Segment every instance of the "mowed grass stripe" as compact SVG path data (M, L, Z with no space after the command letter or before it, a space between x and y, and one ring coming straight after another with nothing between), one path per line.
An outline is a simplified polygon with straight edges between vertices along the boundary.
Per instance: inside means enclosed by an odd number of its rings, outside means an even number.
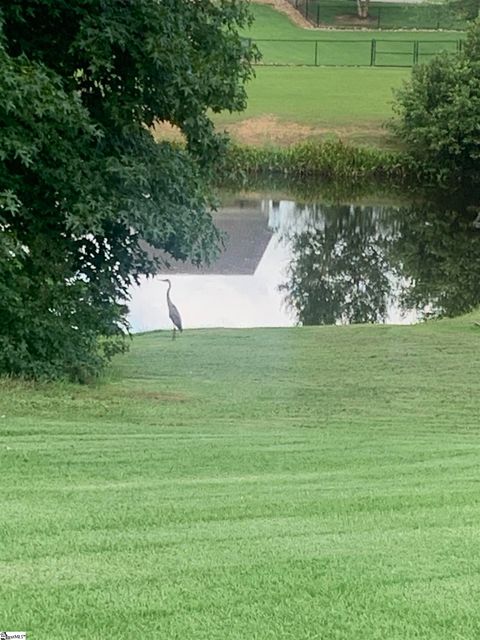
M479 470L480 449L477 359L480 332L472 317L411 327L327 327L266 330L223 330L187 331L174 343L167 331L135 337L130 354L118 360L108 379L93 387L31 385L2 380L0 397L1 529L0 557L2 614L10 626L29 630L31 638L130 638L139 633L155 638L210 639L371 638L426 639L477 638L479 630L477 604L480 593Z

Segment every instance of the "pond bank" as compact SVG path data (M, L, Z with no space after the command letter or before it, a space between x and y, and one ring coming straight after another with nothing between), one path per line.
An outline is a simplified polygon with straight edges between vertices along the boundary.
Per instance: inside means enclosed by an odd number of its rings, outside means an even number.
M304 142L287 147L258 147L231 145L228 150L223 169L222 179L241 181L242 176L265 176L295 179L320 178L333 181L342 181L352 185L373 181L377 183L386 183L392 186L407 184L426 184L430 182L429 177L413 158L405 152L380 150L375 148L359 147L345 144L341 142Z

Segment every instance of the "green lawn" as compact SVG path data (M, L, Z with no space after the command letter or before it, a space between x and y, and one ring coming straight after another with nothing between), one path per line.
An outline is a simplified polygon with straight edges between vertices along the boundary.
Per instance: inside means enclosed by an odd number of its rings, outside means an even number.
M383 124L392 117L393 89L398 88L410 74L410 69L385 66L372 67L349 67L259 66L256 70L256 78L247 86L248 100L247 110L240 114L225 113L213 116L216 124L229 130L234 139L245 144L289 144L308 138L338 137L351 143L383 146L393 146ZM372 36L376 38L376 64L383 65L410 63L413 56L413 41L419 41L418 58L420 62L430 58L440 46L453 51L461 34L450 32L439 33L425 32L384 32L380 34L370 32L303 29L294 24L284 15L265 5L252 5L255 21L245 36L255 39L263 53L265 62L292 64L314 63L316 58L318 64L370 64ZM323 40L317 46L317 52L315 57L315 39ZM444 44L438 44L439 37Z
M425 32L413 31L389 32L322 30L303 29L290 21L288 17L266 5L251 5L255 20L250 30L244 34L254 40L262 54L264 64L317 65L370 65L372 58L372 38L376 43L375 64L379 66L411 66L414 59L414 47L418 45L418 62L427 61L433 54L443 50L452 52L456 50L458 41L464 35L457 32Z
M224 113L215 116L214 120L219 127L230 128L233 136L242 142L250 144L287 144L295 141L298 134L298 125L309 128L305 135L311 138L321 138L327 136L336 136L354 143L386 144L387 133L382 124L392 117L393 88L399 87L410 71L403 69L359 68L257 67L256 77L248 86L248 105L246 111L232 114ZM265 117L274 117L274 122L265 122Z
M98 386L32 385L3 381L0 386L0 438L1 489L0 596L3 628L28 630L30 639L92 640L144 638L190 640L414 640L476 640L480 635L480 528L480 408L478 370L480 331L472 317L412 327L337 327L260 330L187 331L173 343L168 331L135 337L130 354L118 360L108 380Z
M281 119L308 124L339 126L351 124L356 126L361 122L383 121L391 116L392 88L399 87L409 74L406 70L396 69L302 68L259 68L256 72L256 77L248 87L248 106L246 111L234 114L224 113L216 116L216 122L223 123L273 113Z

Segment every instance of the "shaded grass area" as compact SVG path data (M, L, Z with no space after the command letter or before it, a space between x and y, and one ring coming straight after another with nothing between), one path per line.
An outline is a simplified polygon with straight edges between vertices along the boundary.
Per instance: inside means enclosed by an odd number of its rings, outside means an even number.
M443 31L439 32L425 31L415 27L410 31L388 31L384 32L360 30L312 29L306 29L294 23L284 14L267 5L259 4L251 4L251 10L254 17L254 21L249 29L244 32L245 37L249 37L257 39L280 38L303 39L310 40L314 39L343 40L363 40L368 41L374 38L395 42L416 39L431 42L442 40L456 40L464 35L460 31Z
M2 381L0 398L1 530L0 552L2 619L6 627L28 629L30 638L131 638L137 635L188 640L293 639L475 639L480 632L477 602L480 595L479 520L480 445L478 359L480 332L472 317L411 327L340 327L263 330L188 331L173 343L167 331L135 337L131 354L118 360L110 380L90 388L65 385L31 385Z
M451 3L442 2L438 3L426 2L412 3L376 2L370 3L368 19L359 21L356 10L356 5L348 0L297 0L298 10L315 25L320 24L341 28L400 29L464 29L466 25L466 19L460 13L458 5L456 7Z

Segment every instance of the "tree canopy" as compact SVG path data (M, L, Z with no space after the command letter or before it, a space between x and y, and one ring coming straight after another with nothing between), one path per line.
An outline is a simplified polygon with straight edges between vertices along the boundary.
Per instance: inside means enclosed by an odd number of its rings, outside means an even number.
M178 259L205 260L214 252L219 239L210 216L212 200L206 183L226 143L215 131L207 112L244 109L246 100L244 84L252 74L253 50L246 49L237 31L250 21L247 5L235 0L0 0L0 320L0 372L30 376L67 374L78 378L93 373L123 342L114 339L125 332L127 288L143 274L152 274L158 266L144 249L145 242ZM185 136L185 146L155 142L150 128L160 120L178 126Z

